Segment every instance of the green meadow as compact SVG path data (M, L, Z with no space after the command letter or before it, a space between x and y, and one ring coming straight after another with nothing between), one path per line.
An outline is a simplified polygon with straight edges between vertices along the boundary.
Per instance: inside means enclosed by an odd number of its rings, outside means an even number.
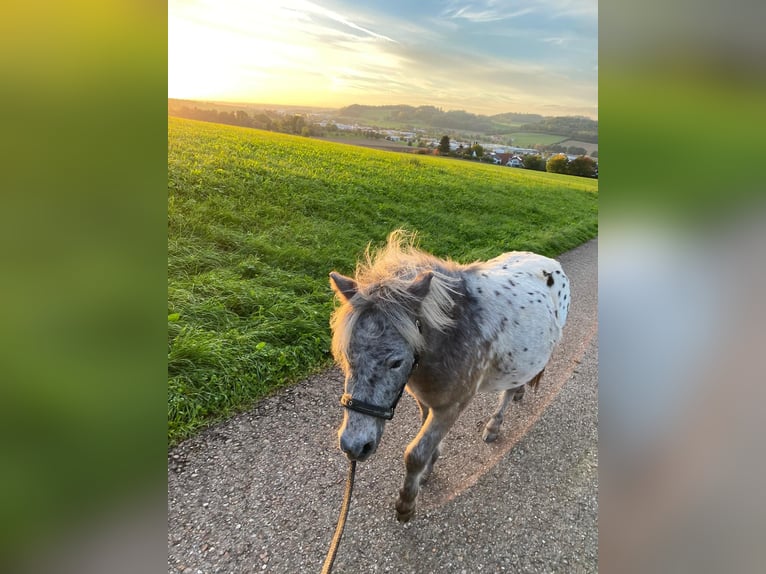
M389 232L399 227L418 232L422 249L463 262L493 257L507 250L532 250L552 257L597 235L598 180L508 168L438 157L387 152L293 136L168 117L168 435L172 445L202 427L249 406L262 397L331 364L328 320L334 304L327 276L332 269L350 275L367 244L381 245Z
M568 136L529 132L515 132L510 134L513 139L513 145L519 147L531 147L537 144L544 145L550 145L561 142L569 138Z

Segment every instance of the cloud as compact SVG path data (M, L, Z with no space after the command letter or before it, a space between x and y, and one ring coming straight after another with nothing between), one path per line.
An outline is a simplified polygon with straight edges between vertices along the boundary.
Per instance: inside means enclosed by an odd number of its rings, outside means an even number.
M509 19L525 15L534 11L534 8L529 7L510 12L503 10L492 9L490 8L478 9L471 5L449 8L443 13L444 16L454 19L464 19L476 23L482 23L491 22Z
M548 13L555 18L559 18L596 19L598 14L598 0L537 0L538 4L544 6L544 11Z
M398 43L394 39L359 25L342 15L338 13L315 4L311 2L297 2L296 7L304 10L306 13L322 17L341 24L354 30L359 31L371 37L389 42Z

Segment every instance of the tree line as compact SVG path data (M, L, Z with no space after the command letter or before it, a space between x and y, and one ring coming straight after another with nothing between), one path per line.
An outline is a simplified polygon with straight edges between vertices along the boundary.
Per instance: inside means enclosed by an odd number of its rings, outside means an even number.
M297 114L282 114L269 110L258 112L252 115L243 110L229 111L223 111L185 106L169 106L168 111L169 115L190 119L247 127L290 134L308 136L322 135L321 126L306 120L304 116Z
M585 177L598 178L598 165L596 161L585 154L583 149L583 153L571 161L564 153L555 154L546 161L541 155L529 154L521 156L523 168L527 169ZM486 154L482 146L476 142L467 147L461 144L455 151L451 149L449 136L443 135L437 148L440 155L487 162L493 162L492 155Z

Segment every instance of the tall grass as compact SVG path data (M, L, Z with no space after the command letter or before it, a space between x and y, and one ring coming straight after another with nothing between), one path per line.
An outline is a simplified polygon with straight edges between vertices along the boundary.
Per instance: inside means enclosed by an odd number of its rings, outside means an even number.
M328 319L333 306L327 276L332 269L350 274L366 243L381 244L390 231L400 227L418 231L423 249L464 261L488 258L508 250L531 250L553 256L597 234L597 181L433 157L398 154L243 128L168 118L168 429L170 443L183 439L202 426L252 404L258 398L330 364Z

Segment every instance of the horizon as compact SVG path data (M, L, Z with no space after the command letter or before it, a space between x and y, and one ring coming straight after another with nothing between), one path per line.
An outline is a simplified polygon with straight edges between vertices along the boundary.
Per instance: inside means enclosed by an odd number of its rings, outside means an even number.
M287 0L276 4L243 0L170 0L168 6L168 98L225 103L257 105L277 101L279 105L336 109L355 104L377 106L386 105L433 106L448 111L460 110L488 116L504 113L524 113L548 116L580 116L598 120L597 4L595 0L542 0L532 6L495 0L410 3L392 0L382 5L371 2Z
M274 110L281 107L288 108L307 108L319 110L334 111L338 111L343 108L356 105L367 107L409 107L416 108L433 104L428 104L414 105L405 103L373 104L362 104L355 102L338 106L324 106L300 104L288 104L272 102L241 101L237 100L177 98L168 96L168 100L174 100L204 104L219 105L242 106L255 106L265 109ZM490 117L496 115L508 114L529 115L535 114L535 112L520 111L516 110L510 111L511 110L490 114L483 114L461 108L445 108L442 106L434 106L445 112L450 112L461 111L474 114L478 116L485 116ZM537 114L546 117L583 117L598 122L598 118L587 116L580 114L563 114L546 116L542 114Z

